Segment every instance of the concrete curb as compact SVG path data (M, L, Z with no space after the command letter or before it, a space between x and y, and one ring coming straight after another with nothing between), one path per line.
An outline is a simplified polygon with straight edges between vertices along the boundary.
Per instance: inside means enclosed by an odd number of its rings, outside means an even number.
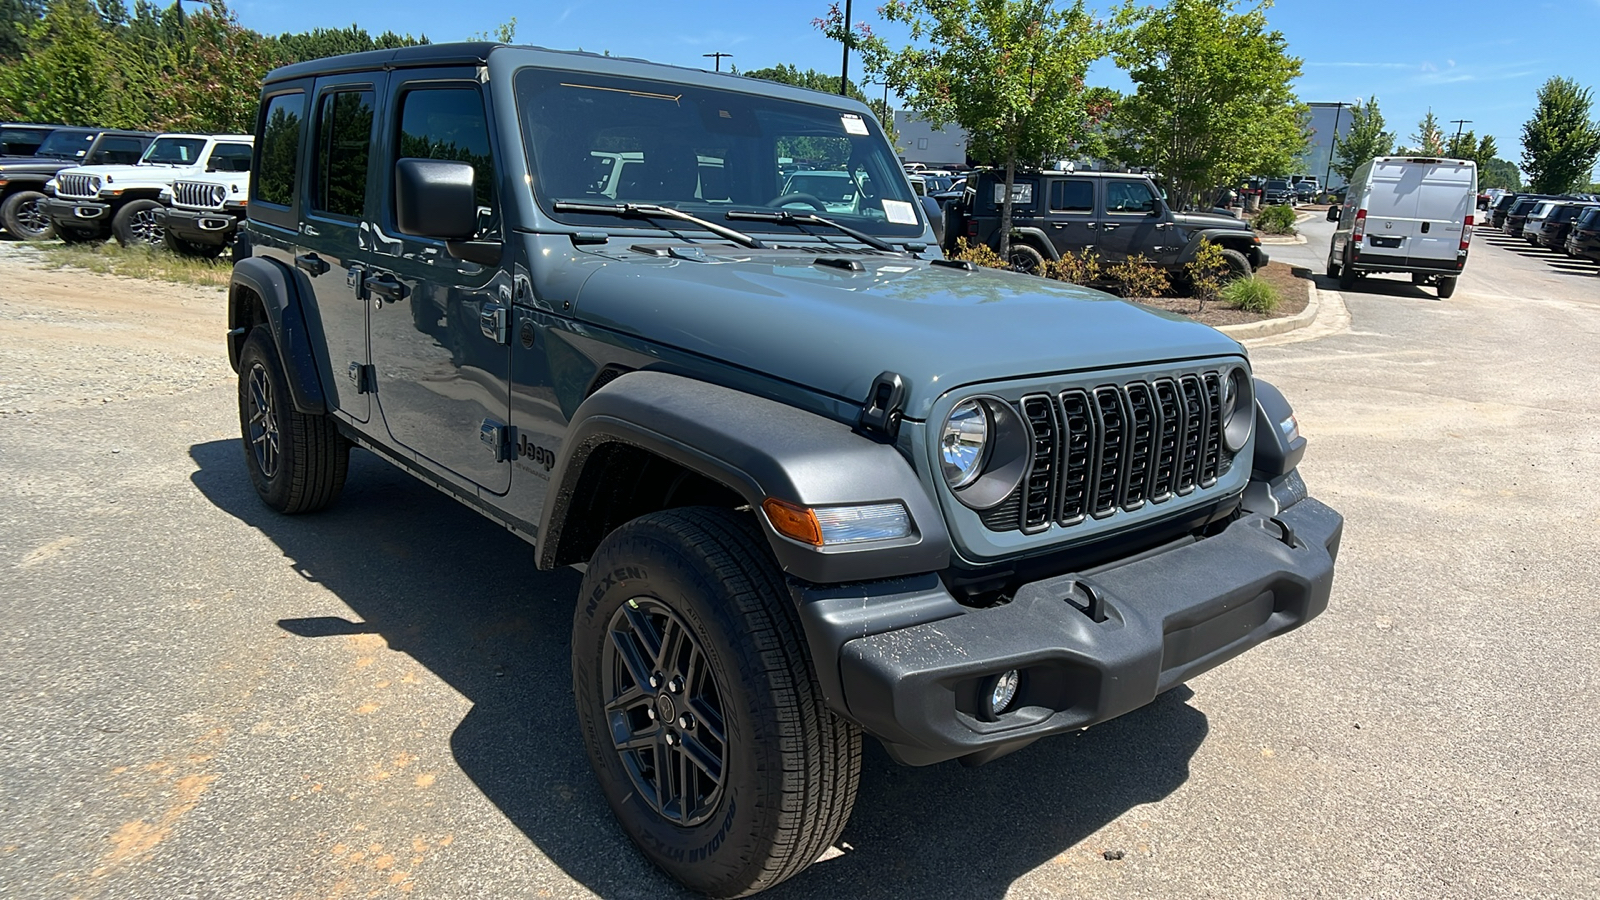
M1321 293L1314 283L1309 283L1310 291L1307 306L1300 312L1291 316L1219 327L1219 331L1238 341L1276 336L1304 328L1315 322L1321 308Z
M1266 245L1287 245L1306 244L1307 240L1304 234L1297 234L1289 236L1267 235L1261 235L1260 240L1261 244Z

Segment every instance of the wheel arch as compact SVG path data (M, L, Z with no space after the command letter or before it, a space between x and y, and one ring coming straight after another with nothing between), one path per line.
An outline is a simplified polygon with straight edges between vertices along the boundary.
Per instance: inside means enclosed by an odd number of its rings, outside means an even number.
M634 516L674 506L705 504L750 507L782 570L818 584L938 571L948 565L951 544L941 516L906 459L893 448L857 434L842 423L754 395L667 373L643 371L624 374L595 392L576 410L551 475L552 485L538 528L537 557L541 569L585 561L609 531ZM914 534L909 539L821 549L778 535L759 508L769 496L805 507L900 501L912 518Z
M1048 261L1058 261L1061 254L1042 229L1035 226L1014 226L1012 230L1012 241L1026 243L1041 254ZM998 247L998 235L995 242Z
M1181 265L1191 262L1203 241L1210 241L1223 249L1234 250L1243 254L1247 260L1252 260L1252 252L1258 248L1253 233L1231 229L1206 229L1193 234L1176 261Z
M288 383L292 402L297 411L306 414L324 414L327 410L325 395L299 299L298 286L286 266L263 257L251 257L235 263L230 281L228 349L231 366L237 371L242 347L251 329L265 324L271 331Z

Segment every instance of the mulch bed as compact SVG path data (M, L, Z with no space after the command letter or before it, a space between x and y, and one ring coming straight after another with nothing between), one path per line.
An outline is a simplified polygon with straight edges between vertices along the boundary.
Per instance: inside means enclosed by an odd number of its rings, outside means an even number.
M1273 313L1266 315L1234 309L1218 301L1206 302L1203 309L1194 297L1167 297L1139 299L1138 303L1187 316L1212 327L1254 322L1293 315L1304 310L1310 299L1311 273L1304 268L1296 269L1283 262L1270 262L1266 267L1257 271L1257 276L1270 283L1277 289L1284 300Z

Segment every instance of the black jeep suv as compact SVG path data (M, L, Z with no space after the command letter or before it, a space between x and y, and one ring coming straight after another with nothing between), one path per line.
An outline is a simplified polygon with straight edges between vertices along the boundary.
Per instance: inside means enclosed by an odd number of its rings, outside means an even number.
M261 97L248 209L229 292L229 356L236 370L245 466L263 502L284 513L311 513L338 497L353 446L380 456L527 540L540 567L579 566L585 575L572 609L571 689L589 764L624 830L650 860L689 886L715 896L745 896L801 872L837 840L851 812L866 734L902 763L987 762L1039 739L1103 723L1319 614L1328 603L1343 519L1309 495L1296 467L1307 446L1285 397L1255 376L1243 347L1218 332L1072 285L945 260L888 140L864 103L769 82L601 56L476 43L385 50L294 65L270 73ZM825 198L801 190L783 166L799 161L850 187ZM1171 222L1154 203L1129 229ZM474 588L473 561L460 560L461 592ZM530 686L557 699L566 685Z
M1063 252L1094 252L1104 264L1117 264L1136 254L1178 275L1205 239L1221 245L1234 275L1245 276L1269 262L1257 236L1247 224L1227 214L1171 211L1148 176L1122 173L1041 171L1016 174L1013 179L1013 231L1009 262L1036 273L1045 260L1058 260ZM943 246L948 253L955 249L957 238L998 248L1004 185L1003 172L987 171L970 174L962 198L946 206Z

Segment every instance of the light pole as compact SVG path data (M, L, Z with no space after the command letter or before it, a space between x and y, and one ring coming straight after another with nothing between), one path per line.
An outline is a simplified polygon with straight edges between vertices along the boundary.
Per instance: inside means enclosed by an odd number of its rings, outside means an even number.
M1473 120L1451 120L1451 124L1458 124L1458 130L1451 149L1459 153L1461 149L1460 145L1460 141L1465 124L1471 124ZM1467 154L1460 154L1464 156Z
M1336 105L1336 116L1330 145L1328 162L1322 185L1324 192L1330 188L1329 181L1331 177L1331 167L1338 140L1338 130L1342 108L1345 104L1340 100Z
M840 96L848 96L848 68L850 45L851 0L845 0L845 5L843 21L843 35L842 40L843 48L841 76L839 91Z
M722 58L730 58L734 54L721 52L703 54L703 57L710 58L714 58L715 71L720 73L720 62Z

